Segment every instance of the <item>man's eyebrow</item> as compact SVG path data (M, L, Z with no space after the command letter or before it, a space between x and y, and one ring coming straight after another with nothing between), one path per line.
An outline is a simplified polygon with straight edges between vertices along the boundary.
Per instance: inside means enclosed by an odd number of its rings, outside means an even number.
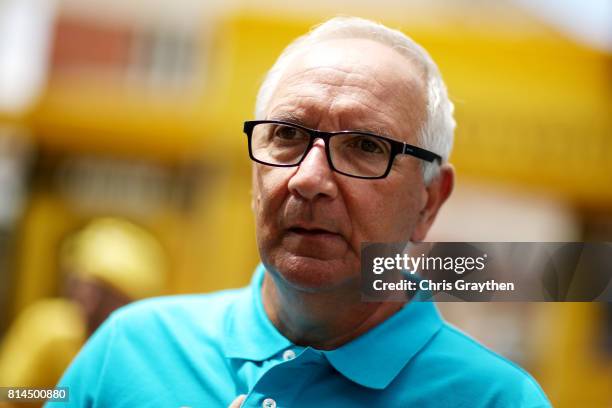
M293 113L289 112L283 112L275 114L269 119L273 120L284 121L294 123L299 125L306 126L305 122L298 116Z
M370 133L378 135L387 137L392 138L394 137L392 133L386 129L385 128L377 127L373 126L375 127L363 127L351 128L350 130L361 132Z
M401 135L396 135L389 129L385 127L373 125L371 126L365 125L363 126L353 127L347 130L352 130L352 131L368 133L393 139L400 140Z

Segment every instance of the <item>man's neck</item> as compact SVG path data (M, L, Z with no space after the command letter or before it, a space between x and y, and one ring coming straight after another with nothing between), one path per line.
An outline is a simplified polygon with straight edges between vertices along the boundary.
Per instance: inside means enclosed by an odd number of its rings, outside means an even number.
M334 349L356 338L382 322L403 307L404 303L400 302L362 302L359 290L342 290L319 293L300 291L276 281L266 271L262 287L262 297L264 309L274 326L287 338L295 344L325 350Z

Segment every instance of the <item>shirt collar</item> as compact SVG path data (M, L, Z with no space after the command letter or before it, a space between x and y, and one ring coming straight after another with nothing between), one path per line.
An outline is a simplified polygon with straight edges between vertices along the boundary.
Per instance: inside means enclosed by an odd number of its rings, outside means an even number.
M412 301L406 304L402 309L374 328L348 343L334 350L325 352L328 359L335 369L354 382L366 387L377 389L382 389L386 388L415 355L419 352L438 331L442 326L443 322L433 302Z
M442 326L443 322L434 303L427 301L412 301L382 323L348 343L334 350L322 351L332 366L349 380L368 388L385 389L399 373L439 330ZM260 263L253 275L248 296L241 296L229 316L226 328L226 357L258 361L264 361L293 344L284 337L269 320L263 306L261 290L265 269Z

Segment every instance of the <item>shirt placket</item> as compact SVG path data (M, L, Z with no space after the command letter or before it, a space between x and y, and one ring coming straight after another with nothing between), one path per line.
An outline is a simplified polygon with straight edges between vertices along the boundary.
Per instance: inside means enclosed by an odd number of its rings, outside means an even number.
M310 348L307 348L300 352L290 348L282 352L281 362L269 369L257 382L243 403L242 407L257 408L287 408L295 405L295 397L299 391L304 389L305 385L317 371L321 370L327 364L327 361L321 352Z

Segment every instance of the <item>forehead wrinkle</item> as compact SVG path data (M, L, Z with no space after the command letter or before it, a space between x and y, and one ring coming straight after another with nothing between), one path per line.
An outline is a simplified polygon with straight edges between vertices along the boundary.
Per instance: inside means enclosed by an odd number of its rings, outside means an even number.
M304 92L303 88L307 85L307 90L317 90L316 94L326 93L325 98L333 98L340 94L347 88L358 91L358 93L367 93L371 97L378 99L381 99L377 93L364 83L358 84L346 83L346 76L351 75L347 73L343 78L341 84L336 80L316 78L316 77L309 81L308 78L302 78L298 81L281 83L282 87L279 87L279 93L290 93L298 88L299 93ZM323 85L318 89L312 85ZM303 96L317 97L310 95L300 95Z
M374 101L381 101L382 99L378 94L379 89L374 90L370 87L372 75L364 78L363 73L352 71L345 71L345 75L341 78L342 82L329 85L338 89L328 108L328 112L334 117L335 110L339 108L338 118L338 122L342 128L343 119L348 116L352 119L350 127L355 130L358 129L353 127L355 118L363 117L368 118L366 122L373 120L377 122L385 122L385 120L379 121L376 115L382 116L395 130L397 126L387 112L368 103L369 98L349 97L342 91L346 88L353 88L357 89L357 93L363 94L364 92L371 95ZM383 129L373 130L367 129L370 127L368 123L368 128L361 128L376 133L383 133L391 136L394 132L388 131L385 125ZM374 83L378 82L380 90L384 94L387 90L385 86L380 86L380 82L376 81ZM367 114L360 115L360 111L359 106L362 106ZM349 83L352 79L353 84Z
M279 100L281 101L275 104L268 115L270 119L279 120L284 120L302 125L307 127L316 128L320 118L322 110L320 104L321 100L320 97L312 95L301 95L296 98L291 98L287 103L283 100L288 98L285 96ZM305 101L310 99L314 99L315 103L304 103Z
M366 72L357 64L354 69L346 70L336 67L328 67L334 69L346 73L341 84L329 84L331 85L356 87L369 92L374 95L374 91L370 91L370 87L362 87L363 84L373 82L376 84L376 88L389 93L393 96L399 99L406 99L407 96L412 97L415 95L423 95L425 90L425 86L420 75L403 75L410 70L403 71L399 74L395 72L393 75L372 75L372 72ZM378 69L370 67L373 72ZM403 90L406 95L400 95Z
M327 66L300 66L298 59L286 71L285 75L279 82L271 101L269 113L273 113L279 109L301 119L300 124L315 129L325 115L335 121L335 127L344 122L350 127L335 130L363 130L405 140L414 136L425 119L426 108L425 85L415 66L401 54L397 54L406 68L401 70L402 74L398 75L397 70L390 70L387 65L377 64L371 65L357 63L350 66L340 63ZM359 124L361 118L367 119ZM395 103L386 103L391 99Z
M393 123L391 119L382 120L371 115L373 111L383 116L388 117L386 113L367 104L363 103L364 109L353 107L336 114L337 118L338 128L324 130L331 131L351 130L367 132L389 137L400 140L406 139L408 135L402 133L389 127L387 123ZM311 105L300 106L299 102L295 105L284 106L278 111L270 115L270 119L290 122L315 129L321 130L317 124L321 122L321 117L325 115L325 110L320 109L320 107ZM365 112L369 115L356 115L356 110ZM307 96L300 99L311 99L316 98L311 96ZM351 103L362 104L358 101L351 101ZM348 115L351 119L345 119Z
M400 93L403 88L408 95L417 94L425 96L427 75L425 68L418 59L412 58L385 44L372 39L362 38L341 38L337 39L328 39L314 45L314 48L303 50L296 55L291 63L285 70L285 81L296 75L308 74L312 71L330 70L339 72L345 75L342 82L346 83L350 76L360 76L366 78L366 81L373 80L385 91L390 91L395 97L402 98ZM365 63L362 55L349 54L348 59L355 62L351 64L344 60L340 61L333 60L327 65L320 65L319 59L315 59L318 65L312 66L300 67L300 64L307 64L312 54L317 55L317 46L325 48L331 43L339 42L352 41L370 43L365 47L371 49L372 44L376 48L387 50L381 56L381 60L389 59L395 67L402 65L401 69L392 69L393 75L372 75L373 72L378 73L382 70L389 70L388 66L377 60L374 64L371 59ZM347 47L343 47L337 52L343 52ZM296 66L302 68L296 70Z
M391 95L399 99L405 99L407 95L400 95L402 90L408 95L419 94L423 94L424 90L424 85L420 77L401 76L377 75L355 71L355 68L351 69L345 69L335 66L327 67L312 67L297 71L292 73L280 81L278 89L282 89L282 84L289 87L294 86L300 86L304 79L302 76L309 78L311 72L331 71L330 74L335 71L342 73L334 76L336 80L327 77L333 76L329 75L324 75L323 79L315 77L313 81L330 87L335 87L339 88L343 87L356 88L361 91L365 91L376 97L376 90L380 90L384 92L390 92ZM292 82L293 77L299 76L300 81ZM372 82L376 83L375 90L370 89L374 87L368 86ZM383 78L394 78L390 81L383 81Z
M387 112L361 101L350 101L354 104L362 106L362 108L357 106L341 107L342 111L338 113L339 121L341 127L349 127L351 128L346 130L357 130L369 132L398 139L403 139L407 135L402 135L397 125ZM342 124L346 122L346 116L351 117L351 124L344 126ZM369 115L359 115L360 112L367 112ZM372 112L376 113L379 117L372 115ZM360 118L355 121L355 117ZM391 124L391 129L388 125Z
M296 76L302 77L300 76L308 75L314 72L319 73L322 71L338 71L344 74L348 74L349 72L339 67L331 66L320 66L306 67L298 70L294 69L292 71L293 65L291 67L287 69L282 77L279 82L278 88L281 88L282 83L290 83L292 79ZM286 73L289 72L289 74Z
M319 96L320 92L314 95L301 95L296 98L289 98L289 94L281 95L272 108L269 115L272 119L293 121L302 125L313 128L317 128L323 116L337 117L340 128L332 130L357 130L366 131L402 140L412 137L420 123L414 123L420 121L419 114L414 117L416 112L411 112L408 116L414 118L398 124L383 107L387 104L369 103L372 98L348 98L344 95L336 96ZM377 102L382 100L369 90L358 87L358 91L370 93ZM407 126L409 133L400 131L401 126ZM322 105L321 100L325 100L326 104ZM285 103L284 99L289 99L289 103ZM338 87L337 83L331 86Z

